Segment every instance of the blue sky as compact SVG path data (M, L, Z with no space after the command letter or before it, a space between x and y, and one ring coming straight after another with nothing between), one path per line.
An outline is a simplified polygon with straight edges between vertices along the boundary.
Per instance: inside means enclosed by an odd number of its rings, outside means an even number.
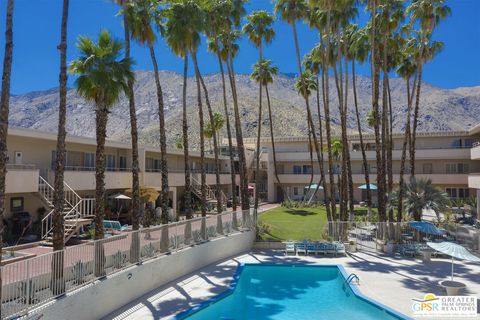
M59 53L56 47L59 41L62 0L16 0L14 18L14 56L11 93L16 94L52 88L58 86ZM424 79L433 85L445 88L480 85L480 64L478 59L480 52L480 0L450 0L448 3L454 14L438 28L435 38L445 42L445 50L424 68ZM116 16L119 8L107 0L70 0L70 10L68 32L68 62L76 57L75 41L78 35L96 36L101 28L107 28L119 38L123 37L121 18ZM265 51L265 56L270 59L285 73L296 72L295 55L291 27L277 20L275 27L277 35L274 41ZM182 61L170 53L161 38L155 45L159 68L179 72L183 70ZM250 73L252 64L259 58L256 50L244 40L240 43L241 49L236 64L236 71L242 73ZM299 25L299 36L302 53L307 52L317 41L317 34L303 25ZM147 49L134 45L132 49L132 54L136 62L136 69L151 70L151 63ZM216 59L202 47L199 51L200 70L205 73L217 72L218 68ZM6 1L0 1L0 58L3 62L5 11ZM263 9L271 11L273 6L271 0L251 0L247 10ZM358 66L358 73L369 76L369 66ZM359 25L365 21L366 17L363 13L359 18ZM72 76L68 82L72 85Z

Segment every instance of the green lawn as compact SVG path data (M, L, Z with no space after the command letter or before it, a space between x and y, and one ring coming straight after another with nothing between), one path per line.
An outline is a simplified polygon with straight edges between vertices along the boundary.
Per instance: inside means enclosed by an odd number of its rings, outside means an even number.
M268 226L268 231L260 235L263 240L301 240L305 239L316 240L321 240L325 230L326 220L326 212L324 208L291 208L279 207L261 214L258 219L260 224L262 223Z
M326 240L326 225L327 221L326 216L326 211L324 207L312 208L293 208L280 207L266 211L258 216L259 225L266 225L268 229L260 234L261 240L273 241L296 240L302 240L306 239L313 240ZM367 220L367 208L355 208L355 221L360 222ZM377 209L373 208L372 213L373 222L377 220Z

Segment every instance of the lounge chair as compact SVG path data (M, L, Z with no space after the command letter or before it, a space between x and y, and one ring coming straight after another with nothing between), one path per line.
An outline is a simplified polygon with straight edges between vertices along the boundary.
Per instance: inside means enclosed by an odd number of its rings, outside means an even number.
M286 242L285 245L285 255L289 255L287 254L292 253L295 255L296 255L296 247L295 242Z

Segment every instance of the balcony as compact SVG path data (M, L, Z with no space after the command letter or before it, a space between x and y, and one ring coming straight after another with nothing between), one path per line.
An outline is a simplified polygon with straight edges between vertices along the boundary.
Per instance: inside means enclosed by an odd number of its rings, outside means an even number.
M468 177L468 184L469 188L471 188L480 189L480 173L476 173L472 174L469 174Z
M29 165L7 164L6 187L6 193L20 193L37 192L38 190L39 171L35 165Z
M472 160L480 160L480 142L475 142L477 143L474 143L472 148L470 150L470 155Z
M447 147L443 148L439 147L433 148L416 148L416 160L445 159L470 159L470 149L466 147ZM291 162L296 161L310 161L310 156L309 152L295 151L277 151L277 161ZM363 160L362 154L361 150L350 150L350 156L352 161L359 160ZM393 160L401 160L402 150L400 149L393 149L392 156ZM368 160L376 160L376 151L366 151L366 156ZM480 160L480 147L478 147L478 157ZM316 155L314 151L313 156L314 162L316 159ZM327 154L324 152L324 159L327 160Z
M67 184L74 190L95 190L95 168L79 167L66 167L65 169L64 178ZM131 169L123 168L122 169L116 168L110 168L105 170L105 189L126 189L132 187L132 178Z
M442 185L465 185L470 182L470 176L467 174L442 174L438 173L430 174L421 174L416 174L417 179L431 179L433 184ZM282 183L289 184L303 184L307 185L310 182L311 174L279 174L279 178ZM365 176L361 173L352 173L353 184L361 184L365 183ZM393 175L394 183L398 184L400 177L398 173ZM370 174L370 180L374 183L377 179L377 174ZM318 181L320 178L320 174L314 173L314 181ZM409 174L405 174L404 177L405 181L408 181ZM480 189L480 173L477 178L479 187ZM337 181L338 174L333 175L336 183ZM326 172L326 181L329 182L329 177ZM275 178L273 182L276 182Z
M144 175L144 185L148 187L157 188L161 188L161 174L160 170L156 169L147 169ZM185 175L184 170L178 169L168 169L168 180L169 186L176 187L183 187L185 184ZM206 185L216 185L216 175L214 170L207 170L206 175ZM231 183L231 177L230 172L224 171L220 171L220 184L224 185ZM201 177L201 173L200 170L191 170L191 176L200 181Z

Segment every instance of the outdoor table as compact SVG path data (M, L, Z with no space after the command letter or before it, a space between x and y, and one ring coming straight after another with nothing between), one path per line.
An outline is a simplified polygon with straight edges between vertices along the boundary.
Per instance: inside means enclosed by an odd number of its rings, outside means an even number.
M464 283L456 281L448 280L444 280L446 281L441 281L440 280L439 285L445 288L448 296L455 296L459 294L460 289L465 288L466 286Z

